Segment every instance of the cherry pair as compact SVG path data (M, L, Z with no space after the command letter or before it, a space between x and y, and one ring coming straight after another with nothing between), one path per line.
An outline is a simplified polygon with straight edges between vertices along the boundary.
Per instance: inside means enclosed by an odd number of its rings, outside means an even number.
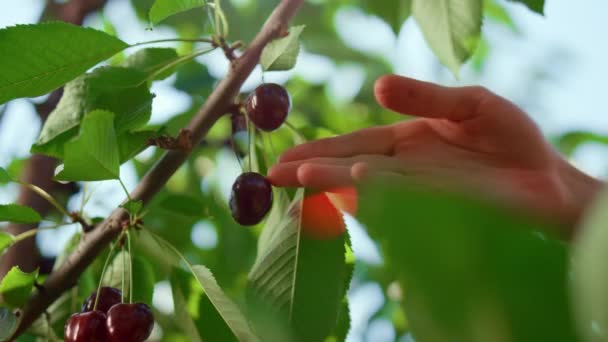
M109 287L101 287L96 310L93 310L97 295L97 291L93 292L83 304L81 313L74 314L66 321L64 336L65 342L116 342L120 341L141 342L148 338L153 328L154 320L151 310L145 303L123 304L121 290Z
M248 226L257 224L264 218L272 206L273 197L271 184L266 178L256 172L247 172L240 175L233 184L229 206L233 217L239 224ZM245 106L249 120L259 129L265 131L274 131L284 123L291 108L291 99L289 93L280 84L266 83L257 87L246 100ZM232 117L233 131L242 130L244 125L242 116Z

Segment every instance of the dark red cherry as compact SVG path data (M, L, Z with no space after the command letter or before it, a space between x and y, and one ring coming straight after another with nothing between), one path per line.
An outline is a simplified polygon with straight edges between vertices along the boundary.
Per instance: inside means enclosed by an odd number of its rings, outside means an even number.
M109 287L101 287L100 292L98 303L96 309L104 313L107 313L109 309L113 306L122 302L122 295L121 291L115 288ZM82 312L92 311L94 307L97 293L97 291L93 291L85 301L82 306Z
M240 175L233 184L230 201L230 207L232 215L236 222L245 226L258 224L261 221L271 208L273 197L271 183L263 176L254 172L248 172Z
M69 342L107 342L109 337L106 325L106 315L100 311L89 311L89 312L73 314L66 323L64 333L64 341Z
M145 303L136 303L132 304L116 304L108 311L106 324L109 336L110 342L121 342L125 341L134 342L141 342L147 339L151 333L154 323L153 315L150 308Z
M251 121L260 129L266 131L272 131L278 128L282 125L291 109L291 99L289 93L280 85L272 83L266 83L257 87L248 97L246 103L246 110Z

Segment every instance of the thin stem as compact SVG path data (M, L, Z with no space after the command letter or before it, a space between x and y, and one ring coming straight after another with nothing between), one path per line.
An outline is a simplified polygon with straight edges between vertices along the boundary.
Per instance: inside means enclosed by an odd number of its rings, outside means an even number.
M253 127L253 125L248 117L247 116L246 124L247 122L248 148L248 156L249 172L252 172L252 156L253 158L252 149L252 132L251 127Z
M214 17L215 29L216 35L221 37L222 33L220 28L222 24L220 22L220 16L221 8L219 2L219 0L215 0L214 3Z
M20 234L16 235L14 239L14 243L24 240L35 235L40 231L47 230L55 229L64 225L66 224L57 224L57 225L45 227L41 227L36 229L29 230Z
M98 187L91 189L90 190L86 196L85 200L84 198L83 210L84 210L84 206L86 206L92 197L94 193L97 189ZM85 183L85 187L86 186L87 183ZM90 188L90 185L89 186ZM84 197L84 194L83 195Z
M95 311L97 308L98 303L100 295L100 291L104 277L105 274L110 260L117 245L117 243L112 244L112 245L104 264L98 285L93 311ZM119 241L122 236L122 232L119 236L117 241Z
M287 121L285 121L284 124L287 127L295 134L304 142L308 141L307 140L297 128Z
M238 148L235 143L234 136L234 134L231 134L230 137L230 141L232 148L234 154L240 166L241 171L243 171L243 166L241 158L239 154L239 152L237 152L237 148Z
M147 228L147 232L153 236L154 238L163 243L164 246L168 248L176 254L186 265L192 274L194 275L195 273L193 268L189 261L176 248L169 242L157 234L148 229Z
M122 180L119 177L118 180L129 201L131 201L132 200L130 194Z
M128 253L124 253L124 247L123 245L122 261L123 265L123 269L121 273L121 285L122 297L121 302L124 303L125 295L125 282L126 262L126 254Z
M40 196L50 203L53 206L63 215L68 217L70 216L66 209L60 204L49 194L46 191L35 185L19 181L18 183L23 186L26 187Z
M263 151L262 155L266 164L266 168L269 168L270 166L270 162L266 153L267 149L266 148L266 140L267 136L269 139L269 132L268 135L263 133L264 132L258 132L262 138L262 145ZM277 157L275 156L274 156L275 158Z
M131 242L130 235L128 231L126 231L127 243L127 247L129 258L130 265L129 268L130 279L129 284L129 304L133 303L133 259L131 246Z
M272 140L272 136L271 138L270 133L268 133L268 139L271 151L275 160L275 162L278 157L276 150L274 147Z
M207 14L209 21L211 24L213 31L217 33L217 30L213 14L211 13L211 9L214 9L215 7L213 3L208 2L206 7L207 9Z
M137 43L130 45L130 47L134 47L143 45L159 43L168 42L196 42L213 43L213 40L208 38L173 38L169 39L163 39L147 41Z
M86 196L88 185L89 184L85 182L83 186L82 193L81 203L79 212L82 213L86 204L87 200Z
M141 82L137 85L145 84L144 83L152 80L159 75L175 66L195 58L199 56L210 52L216 49L216 47L212 47L207 49L199 50L190 54L178 57L171 62L154 72L147 77Z

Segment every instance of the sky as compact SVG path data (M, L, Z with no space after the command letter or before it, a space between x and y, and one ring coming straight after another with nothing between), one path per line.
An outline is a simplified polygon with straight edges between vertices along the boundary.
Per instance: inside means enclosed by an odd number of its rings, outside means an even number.
M608 68L605 61L608 54L608 22L605 17L608 12L608 0L579 0L574 3L561 0L547 0L545 17L534 14L523 6L500 0L512 15L518 29L517 33L487 20L484 25L484 35L492 49L482 77L466 64L458 81L438 64L414 21L407 21L397 37L386 24L353 8L342 10L336 18L338 33L347 44L363 52L383 54L390 60L397 73L411 77L451 85L480 84L522 106L531 116L548 137L577 129L589 130L608 135L608 111L605 104L607 90ZM266 74L264 80L282 83L295 74L315 83L327 83L327 90L336 101L349 101L358 93L365 76L357 64L336 65L328 58L307 53L305 47L306 36L304 31L304 50L294 71ZM40 122L29 100L15 100L10 103L0 125L0 166L6 166L11 159L26 156L40 129ZM370 328L363 325L370 313L383 299L382 289L371 284L365 284L351 292L353 329L349 337L350 342L366 340L364 331L376 341L390 341L394 338L387 322L375 322ZM114 23L121 38L130 43L177 36L171 29L159 27L152 31L145 30L146 25L136 19L126 0L110 0L104 14ZM154 85L153 91L157 96L154 101L152 122L160 123L190 107L189 97L171 87L173 77ZM21 23L34 23L45 1L40 0L0 0L0 28ZM594 176L604 178L608 170L608 148L597 145L586 145L579 149L572 160L575 165ZM110 181L91 184L97 190L88 211L90 215L106 215L123 199L119 184ZM347 218L357 256L370 262L380 262L379 252L354 219ZM78 227L70 226L56 232L52 230L38 237L41 242L53 240L53 244L41 243L44 254L52 255L58 252L63 243ZM228 65L222 54L218 52L199 57L199 61L207 64L212 74L218 77L225 75ZM227 154L216 157L228 176L220 180L226 194L238 170L238 163ZM209 225L202 221L193 232L192 240L201 248L208 248L209 241L217 239ZM128 188L133 188L137 180L132 163L125 163L121 169L121 175ZM10 202L16 198L17 188L13 185L0 186L0 203ZM243 89L250 90L263 79L259 67L248 79ZM101 22L98 16L85 20L86 25L101 28ZM542 76L533 91L526 85L536 75ZM167 293L167 284L160 284L158 294ZM73 209L78 206L79 200L76 196L69 204ZM155 304L167 306L167 302L155 298ZM158 46L174 46L170 43Z

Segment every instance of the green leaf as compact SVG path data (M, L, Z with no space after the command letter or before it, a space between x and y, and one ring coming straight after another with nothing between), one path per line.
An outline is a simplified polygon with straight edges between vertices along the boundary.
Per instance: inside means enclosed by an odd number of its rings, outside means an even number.
M201 7L206 5L206 0L156 0L150 10L149 14L149 18L152 23L156 24L173 15L178 13L187 11L194 8Z
M0 167L0 184L5 183L12 182L13 180L13 179L8 173L5 169Z
M395 34L399 34L401 27L411 14L412 0L390 0L386 1L368 0L364 0L362 6L367 11L385 20L391 27Z
M207 297L215 309L226 323L236 338L240 341L257 341L258 339L250 329L247 319L243 315L237 306L221 289L210 270L206 267L202 265L193 265L192 270L193 274L203 289Z
M127 58L122 64L122 66L135 69L149 77L153 75L155 76L150 80L161 80L166 78L174 72L175 66L167 68L170 63L175 61L178 57L177 52L171 48L147 48L138 51Z
M250 305L256 307L262 306L261 311L280 312L292 327L296 336L303 341L322 341L332 333L338 321L338 315L345 291L348 270L345 260L345 233L333 239L312 239L300 233L300 216L293 213L301 212L301 205L304 192L301 188L296 194L293 201L288 205L288 198L284 190L278 191L274 206L259 240L257 257L248 277L249 282L248 287ZM266 322L255 322L258 327ZM323 279L323 284L319 287L319 279Z
M453 74L457 77L460 66L474 53L481 35L482 17L482 0L438 0L434 1L422 0L414 0L412 7L413 15L421 29L427 42L442 63L451 70Z
M119 179L119 154L116 139L116 133L114 129L114 114L107 111L97 110L88 114L83 121L79 136L67 143L65 147L64 168L56 175L56 179L66 181L88 181L112 179Z
M0 104L19 97L33 97L45 94L59 87L95 65L127 47L126 43L116 38L96 30L58 22L52 22L34 25L20 25L0 30L0 59Z
M152 264L144 258L137 255L133 257L133 301L136 302L151 303L154 290L154 284L157 282Z
M138 70L120 67L101 67L70 82L65 86L64 93L57 107L50 115L46 121L37 142L32 148L32 152L45 154L63 159L64 151L64 145L78 133L77 128L88 113L98 109L110 111L116 115L114 125L118 134L139 128L146 124L150 118L153 95L149 91L147 84L141 81L147 76Z
M510 0L508 1L514 2L518 2L523 4L527 6L529 9L542 15L544 15L544 10L545 0Z
M0 341L4 341L8 339L13 333L16 330L18 321L17 317L7 308L0 307Z
M2 255L7 248L11 246L14 242L16 238L12 235L8 233L1 231L0 232L0 255Z
M34 286L36 280L38 276L38 270L31 273L24 273L18 266L14 266L4 277L0 285L0 294L2 296L4 303L8 304L11 308L15 308L23 306L29 298Z
M162 208L170 211L173 213L193 217L201 217L205 216L205 203L198 198L192 196L180 194L172 194L163 199L159 204Z
M198 342L202 341L200 334L194 321L194 316L188 309L188 304L186 300L184 292L182 288L183 283L189 286L189 282L185 278L186 275L188 279L192 279L184 272L179 272L181 277L176 276L176 273L172 274L170 279L174 305L175 319L176 323L189 339L189 341ZM209 319L211 317L205 317L206 326L216 328L216 325L211 325ZM202 294L202 290L196 293L197 297ZM197 298L197 302L201 302L200 298Z
M16 223L30 224L40 222L41 218L39 214L33 209L29 207L15 204L8 204L4 205L0 205L0 221L6 221Z
M603 262L608 255L606 248L608 241L608 214L604 208L608 201L608 193L605 189L595 202L578 230L580 234L574 246L573 280L573 302L577 311L575 316L580 330L587 341L601 341L606 339L606 328L608 328L608 309L605 304L608 300L608 273Z
M204 96L210 93L216 81L210 74L207 67L204 65L194 61L188 62L190 63L185 64L178 69L176 75L176 79L174 85L175 88L194 95Z
M294 67L296 63L300 48L299 37L303 30L305 25L291 27L288 36L271 41L263 50L260 61L262 68L266 71L271 71L288 70Z
M507 10L500 4L494 0L484 0L483 5L484 10L484 14L488 17L496 21L505 25L513 31L517 33L517 28L512 18Z
M145 248L153 250L159 256L170 265L176 267L180 267L180 261L186 264L199 285L200 285L211 305L208 309L214 311L213 315L219 315L236 338L241 341L258 341L258 339L249 326L248 322L239 309L221 289L209 269L201 265L191 265L178 251L174 246L159 236L145 229L138 234L138 243L141 243Z
M471 59L471 64L474 70L480 73L483 69L490 53L490 47L488 41L484 38L482 38L479 43L477 50Z
M124 204L119 206L126 210L132 215L138 215L141 210L143 206L143 201L139 200L129 200Z
M594 143L604 145L608 145L608 136L592 132L584 131L572 131L564 134L557 138L556 144L558 148L561 152L567 156L571 156L575 152L577 148L584 144L590 143Z
M422 341L578 341L573 322L568 288L569 260L567 246L543 233L556 228L532 222L470 196L447 193L397 182L378 181L365 184L359 191L361 201L357 217L366 226L375 240L381 242L385 260L406 292L404 306L413 336Z

